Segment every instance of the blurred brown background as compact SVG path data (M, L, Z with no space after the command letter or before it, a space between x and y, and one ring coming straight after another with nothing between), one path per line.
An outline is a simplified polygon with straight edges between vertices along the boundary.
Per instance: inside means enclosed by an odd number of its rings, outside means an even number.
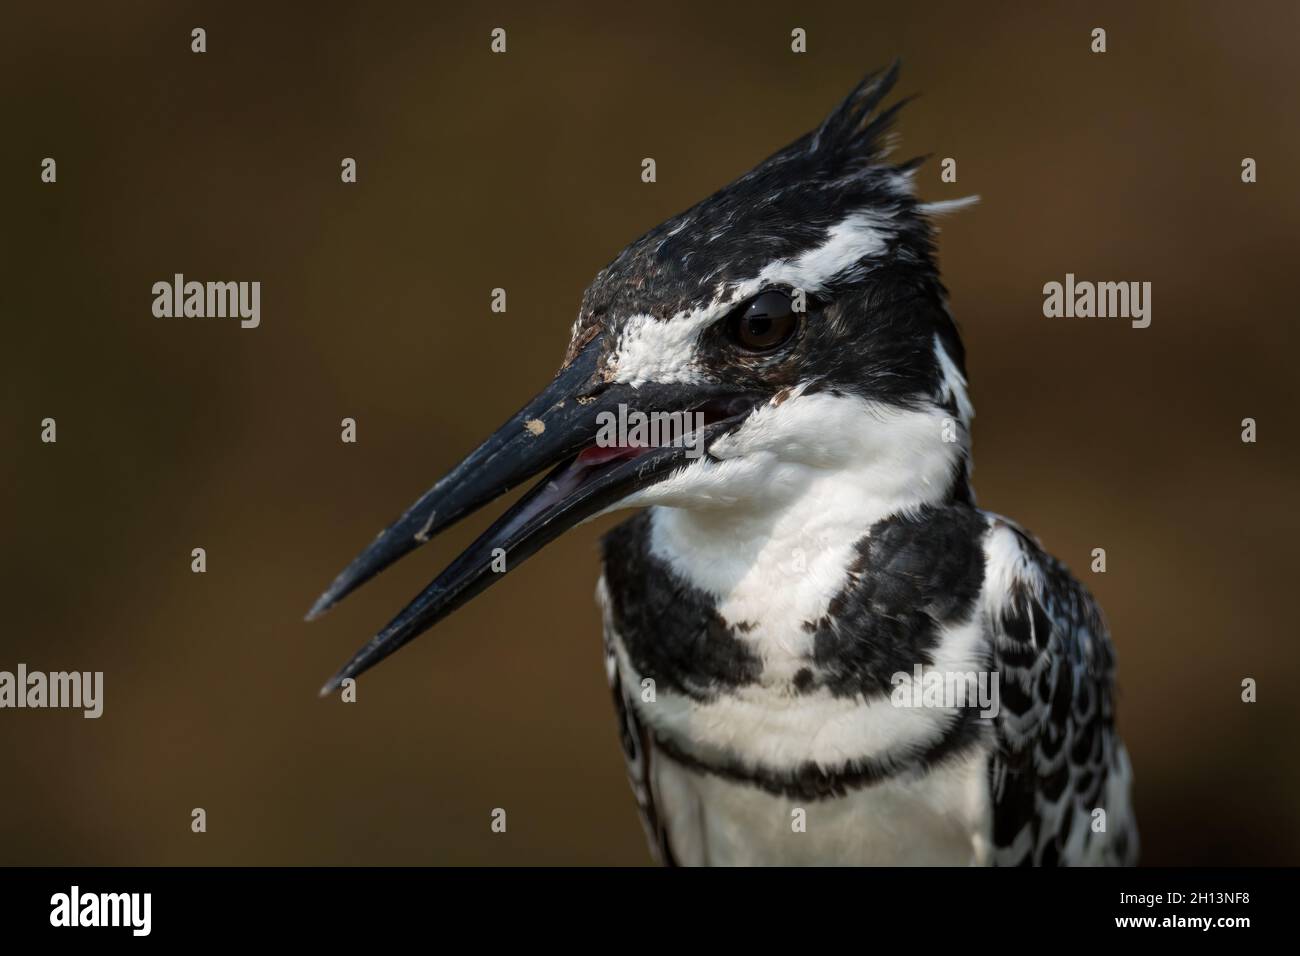
M722 185L816 123L865 71L904 56L901 92L924 94L901 116L902 154L933 153L918 182L927 199L981 194L982 204L942 222L941 261L970 353L979 502L1030 526L1101 598L1121 657L1121 723L1134 760L1145 863L1300 863L1297 734L1295 430L1297 158L1295 4L1054 5L739 2L562 7L497 3L489 14L425 3L303 7L157 2L11 8L0 32L3 205L3 414L0 668L105 670L106 715L96 722L67 711L0 711L0 862L92 864L645 863L648 859L623 771L604 681L593 592L597 537L611 519L577 530L361 681L356 706L315 698L317 686L489 521L484 513L431 544L309 627L301 615L328 581L386 523L547 380L559 362L583 286L627 241ZM1153 326L1140 332L1124 321L1044 319L1041 286L1069 271L1082 278L1153 281ZM234 320L154 319L150 285L177 272L198 280L261 280L262 327L245 331ZM958 158L958 184L940 184L938 158ZM1107 548L1109 573L1087 573L1091 548ZM488 832L492 807L509 810L508 835ZM358 158L359 184L339 183L342 157ZM1088 52L1092 27L1108 29L1109 53ZM342 417L358 419L359 444L339 442ZM58 185L38 182L44 156L58 159ZM190 833L190 808L207 808L209 833ZM508 54L488 52L494 26L508 29ZM1243 156L1259 160L1259 183L1240 183ZM58 419L58 445L39 442L43 417ZM1244 416L1259 420L1259 444L1239 441ZM643 156L658 160L658 184L639 182ZM509 290L508 314L488 311L495 286ZM190 550L207 548L208 574L190 573ZM1245 676L1259 680L1259 703L1239 702ZM788 50L794 26L808 30L808 54ZM192 27L208 30L208 53L190 53Z

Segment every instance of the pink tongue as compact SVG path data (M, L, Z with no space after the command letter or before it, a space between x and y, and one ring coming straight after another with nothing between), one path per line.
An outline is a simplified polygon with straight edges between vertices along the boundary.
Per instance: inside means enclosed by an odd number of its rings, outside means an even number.
M585 449L577 456L575 464L581 466L589 466L602 464L616 460L633 458L647 450L646 446L627 446L623 447L615 446L604 447L592 445Z

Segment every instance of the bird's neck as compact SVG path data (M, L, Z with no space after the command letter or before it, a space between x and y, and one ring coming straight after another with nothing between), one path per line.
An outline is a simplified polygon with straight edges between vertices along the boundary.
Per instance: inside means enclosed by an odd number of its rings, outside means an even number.
M785 493L775 492L759 502L744 501L701 508L659 506L652 510L651 550L689 583L714 597L724 618L734 624L770 623L783 632L824 615L831 600L843 587L858 544L878 521L925 506L969 499L964 450L953 446L916 446L891 455L862 460L841 468L804 467L773 481L773 487L790 489Z

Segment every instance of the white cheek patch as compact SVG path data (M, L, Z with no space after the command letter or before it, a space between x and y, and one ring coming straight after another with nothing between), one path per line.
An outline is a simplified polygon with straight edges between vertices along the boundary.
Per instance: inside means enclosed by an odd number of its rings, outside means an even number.
M786 286L814 294L822 292L834 279L852 281L867 273L872 259L882 256L896 232L890 214L876 211L857 211L829 228L824 242L794 258L775 260L764 267L757 276L726 289L720 286L712 302L699 308L680 312L664 321L644 313L627 318L610 366L610 380L635 386L650 382L694 383L704 379L696 362L699 333L730 312L735 305L771 286Z

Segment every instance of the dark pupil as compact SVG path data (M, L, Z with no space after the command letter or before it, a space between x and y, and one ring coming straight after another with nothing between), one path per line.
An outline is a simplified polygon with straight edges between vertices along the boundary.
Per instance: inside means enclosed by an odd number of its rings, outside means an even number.
M771 348L781 343L794 328L794 319L789 298L780 292L773 291L762 294L750 304L738 328L740 344L752 349L762 349Z

